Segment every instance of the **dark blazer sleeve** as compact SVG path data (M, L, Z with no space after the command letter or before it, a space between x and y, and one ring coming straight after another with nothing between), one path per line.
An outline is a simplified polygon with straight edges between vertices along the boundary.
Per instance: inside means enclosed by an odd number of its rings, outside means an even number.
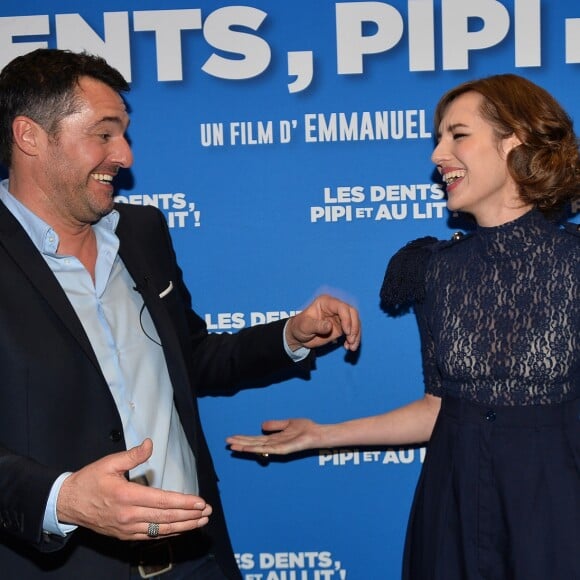
M126 237L132 243L136 241L147 257L148 264L144 266L142 273L133 273L139 284L150 289L145 301L155 320L156 303L161 302L165 310L170 316L189 370L189 375L195 387L197 395L204 395L232 393L253 380L263 380L279 372L306 377L312 365L313 355L298 364L293 362L284 349L283 336L284 320L242 329L235 333L209 334L204 320L193 310L191 295L184 282L182 272L178 265L169 230L163 214L154 207L120 207L121 215L119 226L122 248ZM170 281L175 289L163 298L158 298L160 294ZM195 288L195 278L190 285L198 292L205 292L204 288ZM166 358L170 360L173 354L166 348ZM125 227L134 231L125 237ZM124 261L128 267L133 261L129 258ZM159 331L161 325L155 321ZM126 222L122 228L124 217Z
M0 446L0 516L0 526L3 532L35 545L42 551L52 551L58 549L66 543L66 538L44 534L41 529L50 488L61 472L42 465L29 458L17 455L5 448Z

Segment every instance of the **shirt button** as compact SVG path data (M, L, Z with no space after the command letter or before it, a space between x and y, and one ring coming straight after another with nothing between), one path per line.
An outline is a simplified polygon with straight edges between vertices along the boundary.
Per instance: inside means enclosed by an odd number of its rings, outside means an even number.
M491 422L495 421L496 417L496 413L494 411L490 410L488 410L485 415L485 419L490 422Z
M118 442L122 439L122 434L120 430L114 429L110 431L109 436L110 440L114 442Z

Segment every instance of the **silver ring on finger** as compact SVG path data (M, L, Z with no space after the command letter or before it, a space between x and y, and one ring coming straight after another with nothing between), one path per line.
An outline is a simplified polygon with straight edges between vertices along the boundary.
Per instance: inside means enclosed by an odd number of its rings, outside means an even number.
M158 537L159 533L159 524L157 523L149 523L148 526L147 532L147 536L151 538L155 538Z

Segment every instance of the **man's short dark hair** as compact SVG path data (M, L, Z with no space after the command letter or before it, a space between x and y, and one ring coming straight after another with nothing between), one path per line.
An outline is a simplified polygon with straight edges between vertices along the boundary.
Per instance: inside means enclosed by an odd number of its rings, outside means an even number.
M0 161L10 168L13 144L12 127L13 120L20 115L27 116L42 126L47 133L54 134L58 129L59 124L62 119L78 110L79 104L76 91L81 78L89 77L102 82L119 93L129 91L129 85L119 71L112 67L101 57L89 54L56 49L39 49L16 58L6 65L0 73Z

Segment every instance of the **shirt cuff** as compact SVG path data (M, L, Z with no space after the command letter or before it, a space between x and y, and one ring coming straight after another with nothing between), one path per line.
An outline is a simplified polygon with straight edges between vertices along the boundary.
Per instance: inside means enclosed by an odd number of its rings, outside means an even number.
M43 522L43 529L46 533L58 535L64 537L69 533L77 529L78 526L63 524L58 521L56 509L58 495L63 483L68 476L71 475L71 472L65 472L58 477L53 484L48 499Z
M311 349L304 347L299 347L296 351L292 351L288 345L286 338L286 329L288 322L288 320L284 326L283 335L283 342L285 350L289 357L295 362L299 362L305 359L309 354Z

